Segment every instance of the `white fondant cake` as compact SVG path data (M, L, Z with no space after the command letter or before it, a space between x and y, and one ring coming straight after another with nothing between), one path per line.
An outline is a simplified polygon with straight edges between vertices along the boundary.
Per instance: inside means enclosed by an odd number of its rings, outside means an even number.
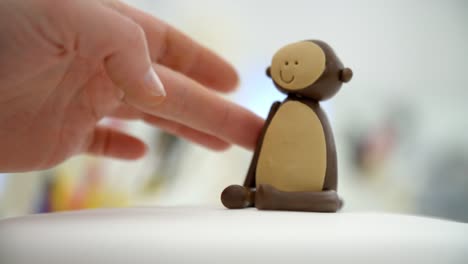
M246 210L236 210L197 208L131 208L87 211L38 215L0 221L0 264L46 263L51 264L151 263L237 263L426 263L468 263L468 224L413 216L372 213L333 213L329 214Z

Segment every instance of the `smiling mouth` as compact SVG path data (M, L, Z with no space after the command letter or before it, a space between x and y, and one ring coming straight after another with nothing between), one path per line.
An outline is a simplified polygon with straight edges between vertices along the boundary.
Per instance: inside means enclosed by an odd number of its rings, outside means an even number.
M287 80L284 79L282 75L282 71L280 69L280 77L282 81L288 84L294 81L295 77L294 74L291 79L287 81Z

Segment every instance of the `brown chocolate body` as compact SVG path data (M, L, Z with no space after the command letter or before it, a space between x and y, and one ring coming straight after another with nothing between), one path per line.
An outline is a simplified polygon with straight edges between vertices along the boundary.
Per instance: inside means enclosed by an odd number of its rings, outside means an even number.
M344 67L331 48L325 43L321 41L306 41L292 44L283 48L274 56L271 67L267 71L268 76L272 77L276 87L281 91L289 95L283 103L275 102L272 106L264 128L259 138L256 149L243 186L233 185L224 190L221 197L223 204L228 208L242 208L254 206L259 209L274 210L285 210L327 212L335 212L341 208L342 202L337 193L337 161L335 145L331 127L325 114L318 101L330 98L339 91L342 83L350 80L352 76L352 71Z

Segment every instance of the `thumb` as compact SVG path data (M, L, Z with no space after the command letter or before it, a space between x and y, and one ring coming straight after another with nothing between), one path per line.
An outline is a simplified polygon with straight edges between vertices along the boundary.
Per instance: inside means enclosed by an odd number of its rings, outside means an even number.
M91 43L83 43L82 48L87 49L88 53L95 54L104 59L104 68L113 84L124 92L124 96L123 100L130 105L144 112L149 112L154 111L154 107L163 101L166 95L165 89L152 65L146 38L145 34L142 28L132 20L118 13L107 7L101 6L98 13L93 16L87 16L94 22L88 21L81 23L81 27L87 24L85 31L87 38Z
M120 35L121 40L115 44L112 51L105 60L105 67L108 75L115 85L124 91L124 100L129 104L145 112L151 112L151 108L162 102L166 94L164 87L158 75L153 68L151 61L144 31L139 25L131 21L124 21L125 26L129 28L120 33L120 29L114 34L119 34L124 33L124 35Z

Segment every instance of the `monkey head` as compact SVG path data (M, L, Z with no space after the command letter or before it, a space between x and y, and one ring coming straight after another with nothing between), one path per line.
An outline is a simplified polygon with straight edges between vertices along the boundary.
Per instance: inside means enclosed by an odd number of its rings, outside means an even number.
M315 40L303 41L287 45L279 50L273 57L271 65L267 70L267 75L271 77L276 87L282 92L288 94L293 94L320 101L328 99L335 95L339 90L343 82L347 82L351 80L353 74L350 68L345 68L330 46L323 41Z

